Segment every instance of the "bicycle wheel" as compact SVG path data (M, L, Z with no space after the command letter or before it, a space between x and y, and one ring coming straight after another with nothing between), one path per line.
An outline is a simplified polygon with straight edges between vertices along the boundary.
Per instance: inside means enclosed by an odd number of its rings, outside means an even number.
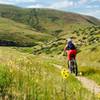
M70 73L74 73L74 62L75 61L71 60L69 62L69 69Z
M77 77L78 74L78 71L77 64L76 60L74 60L74 73Z

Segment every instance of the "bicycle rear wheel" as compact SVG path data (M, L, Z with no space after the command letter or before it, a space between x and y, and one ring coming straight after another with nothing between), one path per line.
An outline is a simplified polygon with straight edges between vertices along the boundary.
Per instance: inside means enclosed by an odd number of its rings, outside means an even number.
M78 73L78 69L76 60L74 60L74 73L77 77Z
M70 73L74 73L77 77L78 73L77 63L75 59L73 59L69 61L69 69Z

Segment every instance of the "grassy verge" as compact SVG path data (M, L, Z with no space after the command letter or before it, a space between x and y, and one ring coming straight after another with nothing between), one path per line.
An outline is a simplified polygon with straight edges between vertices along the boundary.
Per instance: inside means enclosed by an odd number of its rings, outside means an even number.
M30 100L34 99L35 100L94 100L94 95L90 93L84 88L82 87L81 83L72 76L71 75L67 78L69 79L64 80L61 75L60 70L56 68L51 64L56 63L63 65L60 60L56 58L52 58L45 55L34 56L34 55L29 54L25 53L21 53L13 49L5 47L0 47L0 69L2 73L1 76L0 80L0 84L2 84L2 81L6 82L4 88L7 91L3 91L0 93L5 95L2 95L2 98L7 98L10 100L24 100L22 99ZM8 81L4 81L5 77L9 80ZM1 85L0 89L2 89L2 85ZM1 70L2 69L4 70Z
M93 80L98 84L100 85L100 76L99 78L100 74L100 56L99 58L100 50L100 44L97 44L88 46L82 48L80 53L78 55L78 60L77 58L79 66L79 70L83 73L83 75ZM82 67L83 66L85 67Z
M99 85L100 85L100 68L98 67L92 67L86 66L88 67L84 66L86 67L80 67L80 71L82 72L83 76L85 76L93 80Z

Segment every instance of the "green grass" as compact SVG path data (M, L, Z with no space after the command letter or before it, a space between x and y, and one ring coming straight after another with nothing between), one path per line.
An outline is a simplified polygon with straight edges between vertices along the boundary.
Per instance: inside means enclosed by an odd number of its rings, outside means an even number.
M9 80L10 80L9 77L11 74L11 78L12 82L11 81L10 85L11 86L7 85L6 90L6 92L2 92L9 98L9 100L16 98L15 100L21 100L24 98L26 98L28 100L33 100L31 99L38 100L63 100L61 99L68 100L74 100L72 99L79 100L94 100L93 97L95 98L93 94L89 93L86 89L82 87L81 83L71 75L69 76L67 80L64 80L61 75L60 70L54 67L53 64L53 63L61 65L65 65L61 63L62 61L55 57L56 58L52 58L46 55L42 55L36 56L26 53L22 53L17 51L14 49L6 47L0 47L0 66L4 67L4 70L2 75L4 75L9 78L6 78ZM0 78L0 82L4 79L2 78L4 77ZM5 74L5 72L6 70L9 74ZM9 81L6 81L7 84Z
M3 41L7 41L9 44L9 41L11 41L15 43L15 46L33 46L37 44L39 42L49 41L49 39L51 40L52 38L53 37L44 33L36 32L36 30L27 25L21 24L22 23L17 23L11 20L4 18L0 18L0 40ZM48 41L47 39L48 37Z
M98 67L100 66L100 57L98 56L100 53L100 44L98 43L96 44L95 44L88 46L84 46L81 48L81 52L79 52L77 56L77 60L79 64L79 66L88 66L93 67L91 66Z
M94 67L85 66L84 67L80 67L79 69L81 73L82 71L82 75L88 78L94 80L99 86L100 84L100 68L98 67L92 66Z
M80 70L83 74L83 76L85 76L93 80L98 84L100 85L100 76L99 78L100 74L100 57L99 56L100 52L100 48L99 44L95 44L95 45L86 46L81 49L82 51L76 56L78 56L77 59L79 66L79 72Z

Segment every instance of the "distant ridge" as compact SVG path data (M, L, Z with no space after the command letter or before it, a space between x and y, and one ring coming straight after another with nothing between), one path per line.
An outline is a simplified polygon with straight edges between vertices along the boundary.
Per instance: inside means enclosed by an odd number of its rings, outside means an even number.
M51 23L58 24L59 27L60 25L60 23L66 24L77 23L85 23L97 25L100 25L100 20L96 18L91 16L87 16L83 15L70 12L65 12L52 9L35 8L22 8L11 5L0 5L0 16L6 18L7 18L20 22L31 25L31 27L34 23L34 25L39 23L43 25L45 22L49 24L47 25L51 25ZM38 17L39 22L36 22L37 18Z
M37 42L42 42L42 43L46 42L50 39L58 38L58 36L63 36L68 34L77 29L86 27L91 26L96 26L100 25L100 20L94 17L90 16L83 15L75 13L69 12L60 11L52 9L38 8L24 8L18 7L11 5L1 5L0 3L0 26L1 24L0 31L0 45L6 45L23 46L33 46L37 44Z

